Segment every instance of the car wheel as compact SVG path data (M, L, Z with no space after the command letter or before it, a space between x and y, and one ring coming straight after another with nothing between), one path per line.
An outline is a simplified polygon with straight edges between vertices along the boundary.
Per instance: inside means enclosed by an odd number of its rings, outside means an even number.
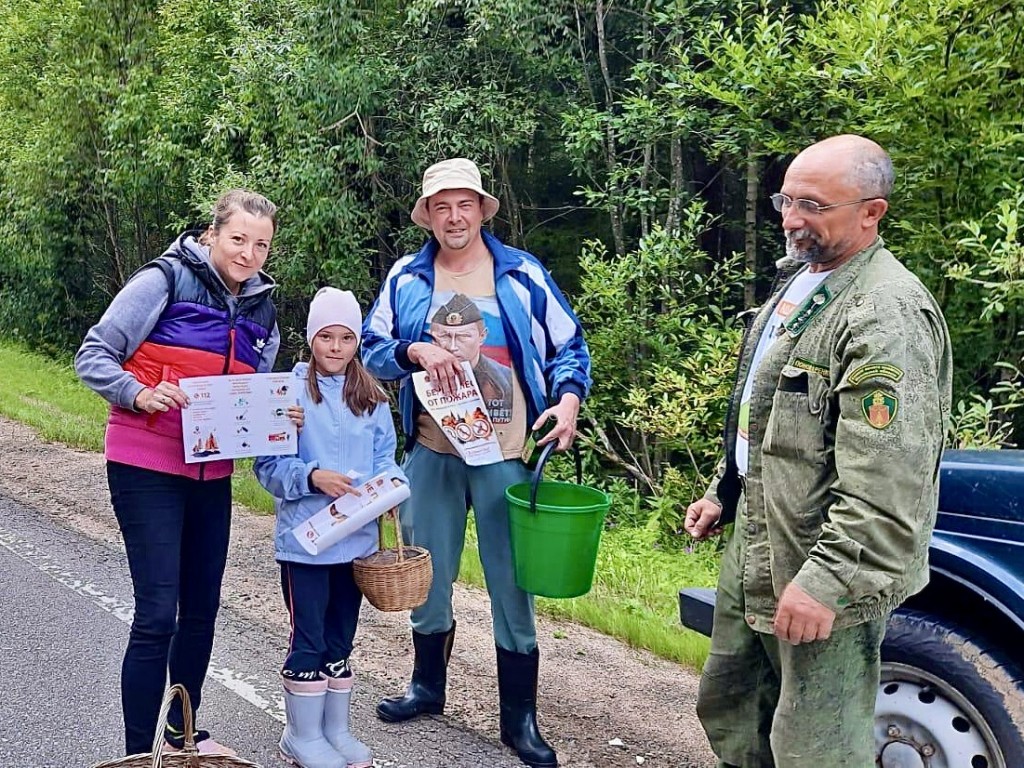
M882 768L1017 768L1024 765L1024 675L995 645L942 618L915 611L900 611L891 616L883 643L881 679L876 701L875 726L878 765Z

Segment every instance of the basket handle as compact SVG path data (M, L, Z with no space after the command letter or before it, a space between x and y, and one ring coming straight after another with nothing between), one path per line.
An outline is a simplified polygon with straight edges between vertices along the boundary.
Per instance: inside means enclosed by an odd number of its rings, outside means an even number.
M552 440L544 446L541 453L531 481L530 508L531 513L536 514L536 500L539 484L542 480L543 468L551 456L557 446L557 441ZM581 454L577 445L574 442L571 446L575 465L577 485L582 485L582 459Z
M388 511L393 513L396 535L397 558L399 562L404 561L404 544L400 522L399 507L397 506ZM389 513L385 511L378 519L378 530L379 550L385 549L384 532L384 517Z
M187 755L189 768L200 768L198 752L194 739L193 716L189 694L182 684L175 684L170 687L165 696L159 712L152 750L152 759L151 768L161 768L164 754L163 747L168 716L172 704L175 698L180 698L182 703L184 739L183 752Z

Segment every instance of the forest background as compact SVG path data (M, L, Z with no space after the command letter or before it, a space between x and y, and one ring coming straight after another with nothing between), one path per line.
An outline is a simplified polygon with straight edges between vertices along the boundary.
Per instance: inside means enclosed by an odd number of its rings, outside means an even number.
M211 201L229 185L254 188L280 204L280 228L266 269L281 283L277 298L285 341L279 368L303 355L305 307L319 285L351 287L367 307L392 262L424 239L408 217L425 166L451 155L474 158L502 206L493 228L505 241L536 253L565 289L587 330L596 381L581 426L589 481L610 489L615 500L608 521L639 559L689 548L676 534L687 504L702 493L714 464L744 311L765 299L781 249L779 220L768 202L795 151L820 138L845 131L868 135L890 151L898 173L883 234L893 251L924 280L943 306L954 342L956 389L951 446L1008 447L1022 438L1024 249L1019 225L1024 209L1024 0L797 0L789 4L736 0L405 0L0 0L0 340L65 361L125 279L189 226L205 226Z

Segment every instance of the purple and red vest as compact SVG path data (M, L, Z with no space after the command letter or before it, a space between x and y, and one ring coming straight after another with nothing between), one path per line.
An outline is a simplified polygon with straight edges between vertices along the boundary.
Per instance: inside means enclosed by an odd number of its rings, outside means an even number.
M273 285L258 293L236 297L233 308L208 264L185 252L169 252L141 268L159 268L167 278L169 291L168 303L150 334L123 366L144 386L155 387L161 380L177 384L179 379L192 376L253 373L257 371L263 348L275 327L276 313L271 297ZM211 480L229 476L233 470L233 461L225 460L196 464L185 464L180 409L151 415L112 405L105 436L105 453L108 460L190 478Z

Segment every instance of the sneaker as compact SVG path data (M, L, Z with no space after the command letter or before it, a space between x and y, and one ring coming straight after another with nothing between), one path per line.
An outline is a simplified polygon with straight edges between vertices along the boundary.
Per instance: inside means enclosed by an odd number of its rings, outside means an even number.
M209 737L205 739L197 742L197 747L199 754L229 756L237 756L237 752L231 748L218 742Z
M236 756L237 752L211 738L208 731L201 730L196 732L195 737L196 746L198 754L213 755ZM161 751L165 753L182 751L184 744L184 738L168 732L165 736L165 741Z

